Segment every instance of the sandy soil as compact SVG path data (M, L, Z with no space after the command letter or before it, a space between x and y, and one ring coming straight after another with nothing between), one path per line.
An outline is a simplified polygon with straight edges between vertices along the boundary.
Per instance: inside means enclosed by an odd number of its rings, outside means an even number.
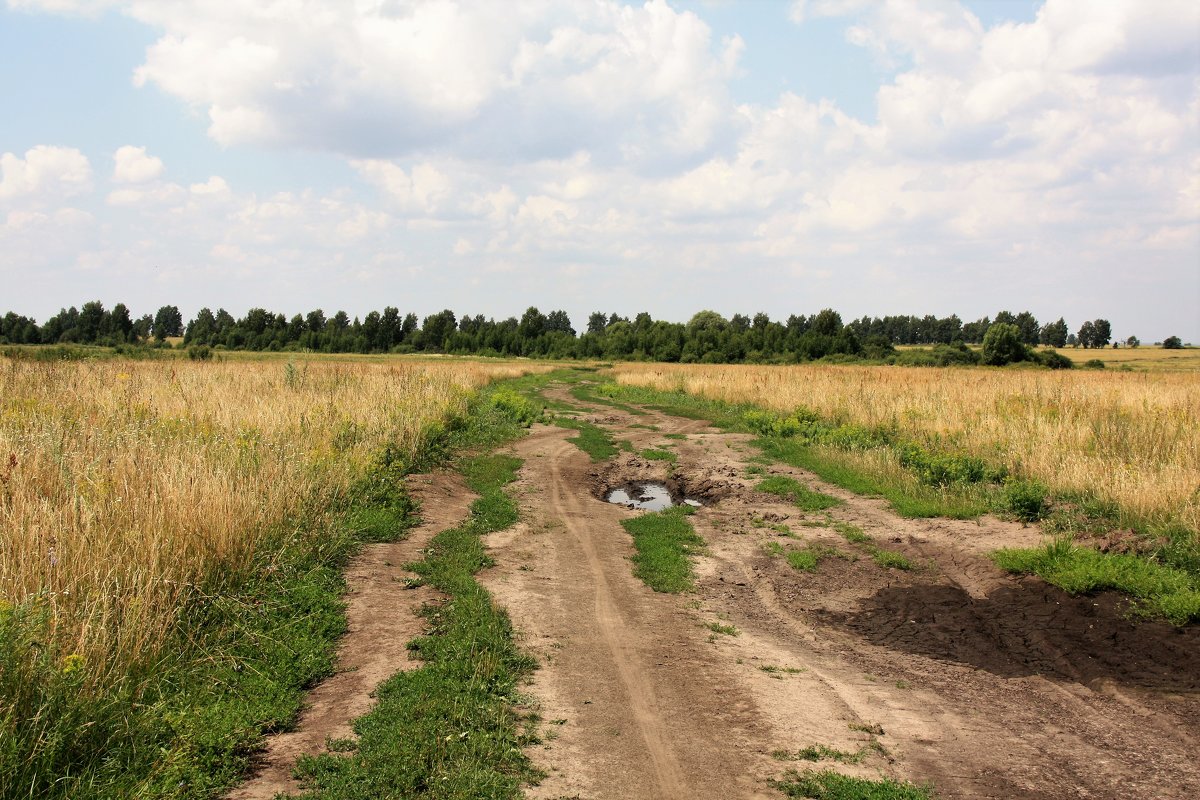
M517 487L525 522L487 542L498 565L480 577L509 611L525 647L542 661L528 690L539 700L548 740L529 752L549 776L527 792L532 798L779 798L767 782L791 767L817 766L870 777L882 774L932 784L944 798L1179 798L1200 796L1197 731L1200 720L1200 629L1127 621L1124 603L1112 595L1072 598L1036 579L1007 577L985 555L996 547L1038 543L1038 530L993 519L967 522L899 519L879 500L856 497L789 467L770 468L845 500L830 516L862 528L877 545L900 552L920 566L909 572L881 568L860 548L779 498L752 491L757 478L743 477L751 452L745 438L658 413L635 417L607 407L593 407L588 418L638 447L671 447L679 456L677 467L627 454L599 466L567 441L573 432L539 425L513 448L526 461ZM640 513L601 501L605 489L646 477L674 481L708 503L692 519L709 552L697 559L698 591L685 595L656 594L631 575L632 542L619 520ZM772 540L786 547L820 542L844 554L823 560L815 573L799 572L765 549ZM852 752L871 745L860 764L788 762L772 755L817 744ZM735 625L737 637L712 633L709 622Z
M437 532L459 525L467 516L473 496L457 474L412 475L408 480L409 493L420 503L422 522L401 542L369 545L353 560L346 573L348 631L339 644L338 671L311 691L296 730L270 737L253 776L226 796L231 800L268 800L280 792L300 792L300 785L291 775L299 755L325 753L327 740L352 737L351 721L371 710L375 688L397 672L419 666L420 661L410 661L406 643L424 632L424 622L415 612L427 602L437 599L437 593L425 586L407 590L402 581L415 575L403 568L405 564L422 559L420 551Z

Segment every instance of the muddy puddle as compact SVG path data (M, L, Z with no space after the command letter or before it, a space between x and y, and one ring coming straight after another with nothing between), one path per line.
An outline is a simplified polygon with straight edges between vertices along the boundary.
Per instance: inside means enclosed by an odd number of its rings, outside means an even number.
M689 505L695 507L702 507L703 503L696 499L671 490L665 483L654 481L637 481L610 490L603 496L606 502L648 511L659 511L678 505Z

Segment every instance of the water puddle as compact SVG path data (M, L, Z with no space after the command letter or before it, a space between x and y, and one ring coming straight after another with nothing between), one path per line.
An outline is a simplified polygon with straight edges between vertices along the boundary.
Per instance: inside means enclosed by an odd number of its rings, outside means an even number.
M603 498L608 502L647 511L660 511L673 506L684 504L700 508L703 504L696 499L672 493L665 483L653 481L640 481L610 490Z

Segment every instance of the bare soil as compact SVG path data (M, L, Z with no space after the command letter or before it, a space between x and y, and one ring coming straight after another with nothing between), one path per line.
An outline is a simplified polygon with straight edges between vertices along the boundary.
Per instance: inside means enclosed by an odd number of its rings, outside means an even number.
M420 505L422 521L403 541L366 546L351 563L345 575L348 630L339 645L337 672L311 691L296 729L270 737L251 778L226 795L231 800L269 800L278 794L300 792L300 785L291 774L300 756L324 753L329 739L353 738L352 721L372 710L375 689L395 673L421 665L409 659L408 642L425 631L424 620L416 614L422 605L439 599L437 593L425 586L406 590L404 580L416 576L403 566L421 559L421 551L436 533L463 523L475 498L456 473L411 476L408 480L409 493Z
M933 785L942 798L1190 798L1200 796L1197 729L1200 718L1200 629L1129 620L1127 603L1112 594L1072 598L1039 580L1003 574L986 555L995 548L1039 544L1039 530L986 517L979 522L898 518L881 500L854 496L791 467L768 468L845 501L827 513L805 513L778 497L753 491L759 476L747 476L748 439L660 413L637 417L606 407L588 407L588 418L638 448L670 448L678 454L677 466L627 453L599 466L567 441L574 432L540 425L513 448L526 461L516 488L525 522L488 538L497 565L480 576L511 616L525 647L542 662L527 690L539 703L547 737L529 753L549 777L527 791L532 798L779 798L767 782L791 767L829 768L864 777L890 776ZM601 500L608 488L646 479L666 481L707 502L691 519L708 548L696 561L697 590L684 596L654 593L631 574L632 541L619 522L639 513ZM917 566L912 571L884 568L829 526L830 519L860 527L876 546L902 553ZM796 762L775 757L812 744L855 753L870 744L859 764ZM785 548L821 545L834 551L812 572L798 571L768 549L772 541ZM711 631L713 622L736 627L734 636ZM686 440L665 439L663 433L686 433ZM580 405L562 391L554 399Z

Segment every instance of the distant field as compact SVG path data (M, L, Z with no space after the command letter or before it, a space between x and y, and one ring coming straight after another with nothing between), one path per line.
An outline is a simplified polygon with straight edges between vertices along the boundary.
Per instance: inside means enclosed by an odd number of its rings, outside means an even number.
M1141 346L1136 348L1100 349L1057 348L1058 352L1070 358L1079 366L1088 360L1097 359L1105 363L1107 367L1127 366L1138 369L1169 371L1179 371L1200 370L1200 348L1170 349L1148 346Z
M1200 371L1053 371L1029 369L956 369L809 365L785 367L712 365L621 364L614 370L619 383L662 389L677 389L719 400L762 405L787 414L803 406L835 421L892 428L935 449L962 451L1007 465L1019 475L1038 480L1055 489L1081 493L1116 503L1133 519L1152 525L1183 524L1195 532L1200 524ZM1142 349L1071 351L1072 356L1147 354L1169 360L1172 351ZM1197 351L1176 351L1194 359Z

